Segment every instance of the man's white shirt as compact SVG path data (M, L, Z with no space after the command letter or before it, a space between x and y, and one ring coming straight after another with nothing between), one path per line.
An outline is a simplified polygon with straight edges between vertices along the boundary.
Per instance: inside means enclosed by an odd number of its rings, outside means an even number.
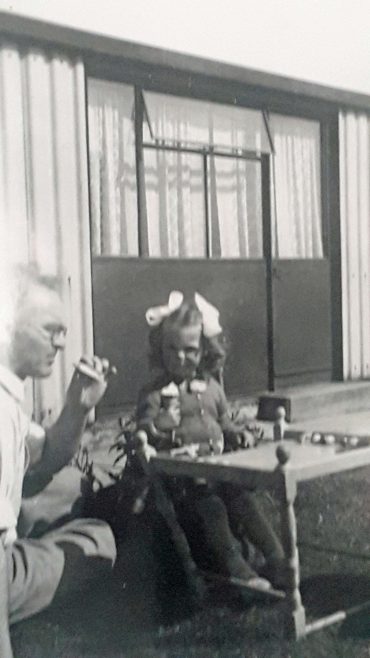
M29 420L22 408L24 397L24 382L8 369L0 364L0 531L3 543L6 545L13 542L17 538L16 527L21 505L23 480L30 458L33 463L41 457L45 436L44 431Z

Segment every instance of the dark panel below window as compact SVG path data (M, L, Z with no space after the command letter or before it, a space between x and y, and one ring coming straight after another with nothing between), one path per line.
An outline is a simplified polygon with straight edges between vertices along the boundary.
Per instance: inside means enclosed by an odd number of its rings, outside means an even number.
M291 384L330 379L332 367L331 338L330 265L326 259L288 260L273 261L274 353L275 376L281 384Z
M96 353L108 357L117 368L119 374L112 380L99 413L115 411L135 403L138 391L148 378L147 363L147 345L148 329L144 316L148 307L166 302L170 291L176 288L190 294L197 290L220 309L222 324L230 342L230 351L225 373L225 386L228 396L245 395L266 389L267 385L265 265L263 261L223 261L133 259L98 257L93 260L93 280L95 347Z

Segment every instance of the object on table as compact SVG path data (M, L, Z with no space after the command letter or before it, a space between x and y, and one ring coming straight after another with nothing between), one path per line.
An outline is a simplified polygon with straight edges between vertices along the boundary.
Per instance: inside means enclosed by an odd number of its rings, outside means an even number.
M274 441L280 441L284 439L285 434L287 426L286 419L286 411L283 406L279 406L276 411L276 419L273 428L273 437Z
M296 437L296 441L301 445L303 445L307 444L310 440L310 434L307 432L298 432Z
M336 438L334 434L325 434L323 437L323 443L326 445L334 445L336 442Z
M322 439L322 436L320 432L313 432L311 436L311 443L316 444L317 444L321 443Z
M185 456L189 457L193 459L197 458L198 456L200 445L199 443L192 443L194 444L190 444L177 448L175 448L171 450L170 451L171 456Z
M279 406L284 406L286 413L286 418L288 423L292 421L291 405L291 401L289 397L281 396L277 396L275 393L259 396L258 406L257 419L264 421L270 421L274 422L276 418L276 411Z

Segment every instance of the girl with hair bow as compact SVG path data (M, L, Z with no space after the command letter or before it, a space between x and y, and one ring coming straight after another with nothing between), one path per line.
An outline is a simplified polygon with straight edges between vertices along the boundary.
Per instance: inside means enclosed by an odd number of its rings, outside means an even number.
M154 372L153 380L140 391L137 408L137 425L139 430L145 430L150 444L157 450L196 450L198 455L216 454L245 445L254 437L243 428L234 423L228 414L228 405L223 388L219 381L225 359L225 351L218 310L196 292L193 300L185 301L182 292L172 291L167 304L150 308L145 315L149 326L150 364ZM196 481L168 479L167 485L182 524L186 528L188 519L190 523L188 536L191 548L197 550L201 535L202 557L211 558L220 571L230 576L244 579L256 590L266 591L272 587L268 579L259 577L243 557L241 545L232 532L230 522L240 535L248 534L270 563L284 555L279 541L258 508L251 492L235 487L219 487ZM198 541L192 543L195 534Z

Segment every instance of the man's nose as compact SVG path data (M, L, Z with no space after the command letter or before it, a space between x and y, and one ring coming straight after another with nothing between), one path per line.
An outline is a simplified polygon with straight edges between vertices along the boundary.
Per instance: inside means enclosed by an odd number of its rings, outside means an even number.
M66 336L64 331L59 331L61 332L57 332L53 335L53 339L52 341L53 345L56 349L63 350L65 347L66 340Z

